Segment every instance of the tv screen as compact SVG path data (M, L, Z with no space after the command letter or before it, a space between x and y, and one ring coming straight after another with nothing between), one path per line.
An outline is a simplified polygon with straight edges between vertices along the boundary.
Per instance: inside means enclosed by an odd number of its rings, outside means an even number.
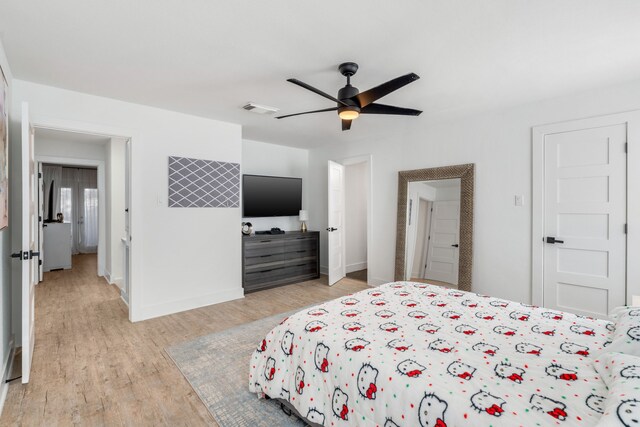
M294 178L252 175L243 175L243 217L264 217L287 216L297 216L302 207L302 178Z

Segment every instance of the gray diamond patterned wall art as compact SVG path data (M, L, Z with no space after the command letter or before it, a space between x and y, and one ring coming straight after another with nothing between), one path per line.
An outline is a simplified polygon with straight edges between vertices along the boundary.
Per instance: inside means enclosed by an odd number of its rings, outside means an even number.
M234 208L239 207L240 179L240 165L236 163L221 162L181 157L169 156L169 207L223 207Z

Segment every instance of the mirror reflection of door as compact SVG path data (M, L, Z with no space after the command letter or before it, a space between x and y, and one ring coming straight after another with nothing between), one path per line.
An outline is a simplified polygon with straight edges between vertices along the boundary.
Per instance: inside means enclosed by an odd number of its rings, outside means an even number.
M457 288L459 265L460 191L461 183L460 178L439 180L410 182L408 188L407 218L405 266L405 280L427 282Z

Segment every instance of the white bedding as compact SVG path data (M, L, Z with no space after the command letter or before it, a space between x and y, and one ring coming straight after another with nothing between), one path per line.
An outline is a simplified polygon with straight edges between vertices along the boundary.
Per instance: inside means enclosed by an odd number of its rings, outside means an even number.
M457 426L595 426L601 416L608 389L593 367L590 353L600 350L611 337L612 323L421 283L395 282L306 309L284 320L267 335L251 358L249 389L261 396L286 399L310 421L327 426L351 425L448 427Z

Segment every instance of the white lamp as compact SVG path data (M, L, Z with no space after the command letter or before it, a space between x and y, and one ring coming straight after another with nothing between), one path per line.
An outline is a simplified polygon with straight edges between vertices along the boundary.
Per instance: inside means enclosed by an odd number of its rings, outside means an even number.
M308 211L304 210L300 210L299 213L299 221L303 222L302 223L301 226L301 230L302 232L306 232L307 231L307 227L306 223L309 219L308 215Z

